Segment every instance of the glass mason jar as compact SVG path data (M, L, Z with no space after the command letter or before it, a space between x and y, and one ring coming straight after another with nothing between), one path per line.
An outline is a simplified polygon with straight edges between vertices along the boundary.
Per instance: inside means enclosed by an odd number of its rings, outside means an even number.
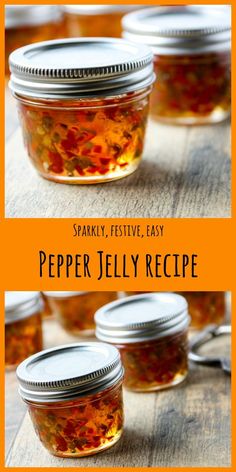
M97 453L110 447L118 441L122 433L123 427L123 412L122 389L123 371L118 350L112 346L96 343L86 343L72 344L42 351L23 362L17 369L17 375L20 386L19 393L26 403L36 432L43 445L51 454L62 457L81 457Z
M67 35L70 37L77 37L81 36L90 37L120 37L122 31L121 22L122 16L134 8L134 6L128 5L64 5L65 18L67 30Z
M226 314L226 309L225 292L178 292L185 297L188 303L189 308L189 312L191 320L191 326L194 328L201 329L205 327L210 324L220 324L224 322Z
M69 332L76 335L84 335L89 336L94 334L95 326L94 316L96 311L101 307L106 304L117 299L117 292L69 292L56 291L52 292L43 292L47 299L50 307L53 312L64 329Z
M5 73L9 75L9 68L8 63L9 55L17 48L40 41L59 38L60 36L64 36L63 31L63 23L61 11L59 10L58 6L46 5L6 5L5 10Z
M43 309L43 305L39 292L24 292L20 291L14 292L5 292L5 364L8 369L13 368L29 356L41 350L42 348L42 330L41 313Z
M231 89L231 73L230 69L231 61L231 42L230 9L219 8L215 5L188 5L180 7L156 7L139 11L125 16L123 20L124 37L133 41L145 43L151 46L154 54L154 68L158 80L154 85L151 100L151 116L155 119L168 123L189 125L219 122L227 118L230 113Z
M184 380L188 372L188 332L189 318L186 300L182 296L171 293L150 293L125 298L109 304L100 309L95 315L96 327L96 335L99 340L105 341L116 345L120 352L125 371L124 384L126 388L136 391L153 391L177 385Z
M138 46L120 39L99 38L81 38L40 43L17 50L10 57L11 78L10 87L17 100L21 125L23 130L24 142L31 161L41 176L60 183L81 184L104 182L114 180L128 175L137 169L142 156L151 87L154 78L151 51L145 46Z

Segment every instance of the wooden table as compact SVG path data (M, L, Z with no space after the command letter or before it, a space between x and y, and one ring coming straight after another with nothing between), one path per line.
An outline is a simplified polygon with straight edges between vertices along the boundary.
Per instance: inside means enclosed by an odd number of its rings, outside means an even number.
M6 179L5 183L6 205L6 217L23 217L27 218L40 217L71 217L75 218L86 217L183 217L187 218L196 217L217 217L227 218L231 216L230 199L230 178L231 173L230 154L230 126L228 122L212 126L191 127L169 126L149 122L144 156L140 167L133 175L115 182L97 185L75 186L58 184L44 180L38 176L30 163L23 146L21 133L17 121L15 105L10 93L6 90Z
M34 433L32 424L24 406L18 395L15 372L6 372L6 467L122 467L126 466L135 467L206 467L230 467L230 378L219 369L200 366L191 365L188 378L182 385L162 392L145 394L139 393L124 392L126 420L124 433L120 441L113 447L107 451L97 455L81 459L61 459L50 455L43 447ZM75 337L67 335L54 319L44 321L44 329L45 347L49 347L75 341ZM228 337L223 337L214 344L216 352L229 352ZM204 348L205 353L210 349L209 345Z

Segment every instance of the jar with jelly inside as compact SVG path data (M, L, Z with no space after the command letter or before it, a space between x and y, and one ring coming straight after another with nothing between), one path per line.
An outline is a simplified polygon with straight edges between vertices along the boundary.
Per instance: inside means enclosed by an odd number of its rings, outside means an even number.
M187 6L158 7L137 11L125 16L123 20L124 37L137 42L151 46L154 54L154 69L156 73L157 80L153 88L151 99L151 117L159 121L176 124L199 124L219 122L227 118L230 113L231 89L230 55L231 43L230 8L220 8L215 5L185 5Z
M102 38L81 38L38 43L16 50L10 57L11 80L10 87L17 100L20 120L23 132L25 146L32 163L42 177L61 183L74 184L101 183L125 177L136 170L141 160L148 112L149 96L154 78L151 50L145 46L133 44L120 39Z
M117 299L117 292L88 292L84 291L82 292L68 291L64 292L60 291L52 291L48 292L44 292L44 296L46 297L52 312L56 317L64 329L72 334L79 335L89 336L94 334L95 326L94 316L96 311L101 307L106 304Z
M9 291L5 293L5 365L7 369L12 369L25 359L35 353L42 350L42 326L41 315L43 308L42 300L40 296L40 292Z
M62 457L81 457L97 453L110 447L116 443L121 436L123 428L123 407L122 392L123 368L121 364L119 352L115 347L97 342L93 343L83 343L66 345L40 352L21 363L17 370L17 375L20 386L19 391L22 398L27 404L30 416L35 430L42 444L51 454Z
M5 5L5 70L6 74L9 74L9 68L8 63L9 55L16 49L26 45L45 40L54 39L64 36L63 29L63 23L62 14L58 6L46 5Z
M188 330L189 320L187 302L182 296L171 293L150 293L141 295L132 296L109 304L99 310L95 315L96 327L96 335L98 339L116 345L120 352L125 371L124 385L129 390L145 392L159 390L179 384L186 378L188 371Z
M128 5L87 5L64 5L65 19L67 31L67 35L70 37L77 37L81 36L90 37L121 37L122 29L121 24L121 20L124 15L131 10L134 9L134 6Z
M215 324L219 325L225 322L226 312L226 307L225 292L220 291L218 292L178 292L185 297L188 303L189 308L189 312L191 320L191 327L198 329L202 329L210 324Z

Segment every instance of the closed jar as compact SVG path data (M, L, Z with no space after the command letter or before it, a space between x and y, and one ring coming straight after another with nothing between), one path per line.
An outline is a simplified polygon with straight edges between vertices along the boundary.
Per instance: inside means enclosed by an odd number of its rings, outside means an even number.
M95 327L94 315L97 310L104 305L117 299L117 292L69 292L55 291L53 292L44 292L44 297L45 295L52 312L56 317L64 329L72 334L89 336L94 333Z
M90 37L120 37L122 32L121 21L122 17L132 8L130 5L89 5L64 5L65 18L67 31L67 35L70 37L77 37L81 36Z
M186 300L182 296L171 293L150 293L141 295L132 296L109 304L98 311L95 316L97 338L115 345L120 351L121 356L125 371L124 386L134 391L154 391L180 384L186 378L188 371L188 332L189 318Z
M23 132L24 142L31 162L41 176L59 183L80 184L100 183L125 177L136 170L142 157L151 87L154 79L151 50L145 46L133 44L120 39L98 38L81 38L39 43L15 51L10 57L11 80L10 87L17 100L20 120Z
M20 387L19 391L22 398L27 404L30 416L35 430L42 444L51 454L62 457L81 457L97 453L110 447L118 441L121 436L123 428L123 408L122 389L123 371L118 350L114 347L101 343L81 343L62 346L53 349L49 349L31 357L20 365L17 370L17 375Z
M157 120L168 123L189 125L219 122L227 118L230 113L231 91L231 41L230 8L221 8L216 5L188 5L172 7L155 7L128 14L123 20L124 38L150 45L154 54L154 68L157 78L151 98L151 117Z
M58 38L63 35L63 23L61 11L59 10L58 6L46 5L5 5L5 70L6 74L9 74L9 67L8 63L9 55L16 49L26 45L45 40L54 39Z
M216 324L218 325L224 323L226 315L226 307L225 292L218 292L180 292L180 294L184 296L188 302L190 318L191 318L191 327L198 329L202 329L210 324Z
M16 367L21 362L28 357L42 349L42 324L41 315L43 308L43 304L39 292L21 292L23 291L11 292L9 291L5 293L5 366L9 369Z

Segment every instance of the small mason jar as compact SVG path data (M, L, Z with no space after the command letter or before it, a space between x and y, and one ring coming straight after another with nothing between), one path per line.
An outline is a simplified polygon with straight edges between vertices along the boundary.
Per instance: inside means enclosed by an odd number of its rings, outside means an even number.
M11 53L16 49L23 46L40 41L59 38L63 32L63 23L62 14L58 6L46 5L5 5L5 70L6 74L9 74L8 58Z
M226 313L226 307L225 292L219 291L220 292L214 291L216 292L178 292L185 297L188 303L189 308L189 312L191 320L191 327L198 329L201 329L205 327L210 324L215 324L219 325L225 321Z
M66 345L43 351L31 357L18 366L17 375L20 386L19 391L22 398L27 404L31 419L38 437L44 446L51 454L62 457L81 457L97 453L110 447L118 441L122 433L123 425L123 410L122 391L123 371L118 350L112 346L96 343L82 343Z
M64 329L72 334L89 336L94 334L95 326L94 316L96 311L101 307L106 304L117 299L117 292L91 292L81 291L77 292L65 291L66 292L58 291L52 291L48 292L44 292L44 295L47 299L49 306Z
M128 5L87 5L64 5L65 18L67 30L67 35L70 37L77 37L81 36L90 37L120 37L122 32L121 21L122 17L128 12L134 8L134 6Z
M187 302L182 296L171 293L150 293L125 298L109 304L98 310L95 316L96 326L96 335L98 339L116 345L120 352L125 371L124 386L134 391L153 391L177 385L184 380L188 372L188 330L189 320Z
M40 292L35 292L31 291L27 292L18 291L14 292L9 291L5 293L5 362L6 368L10 369L16 366L26 358L42 349L42 326L41 315L43 308L42 300L40 296Z
M231 89L230 55L231 41L230 9L224 8L219 8L215 5L189 5L185 6L158 7L142 10L128 14L123 19L124 37L137 42L151 46L154 54L154 68L157 78L151 98L151 116L158 121L176 124L199 124L219 122L227 118L230 113Z
M148 110L149 96L154 78L151 50L145 46L132 44L121 39L101 38L81 38L38 43L15 51L10 57L11 80L10 87L17 100L21 125L23 130L24 142L31 161L41 176L60 183L81 184L111 181L128 175L137 169L142 155Z

